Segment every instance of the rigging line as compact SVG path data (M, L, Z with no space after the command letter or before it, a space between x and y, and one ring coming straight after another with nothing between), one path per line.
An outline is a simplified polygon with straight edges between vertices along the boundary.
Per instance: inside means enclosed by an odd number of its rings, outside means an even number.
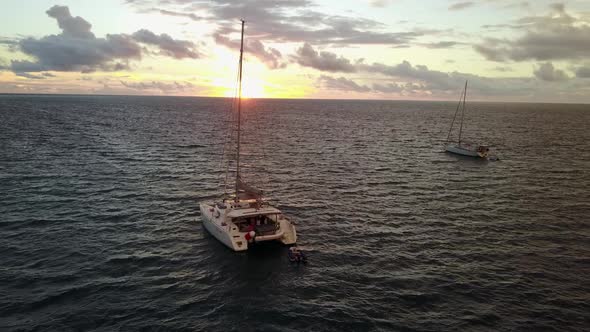
M266 150L266 140L264 140L260 139L260 147L259 149L262 155L262 160L266 161L271 160L267 157ZM269 174L267 168L263 168L263 170L265 171L261 172L261 182L263 183L264 187L268 187L268 183L271 182L268 177ZM257 131L257 133L262 133L262 129L261 118L266 114L259 111L258 110L259 115L256 119ZM271 128L267 128L268 131Z
M262 137L263 130L263 126L261 118L265 115L257 107L258 99L249 99L250 109L255 111L249 112L249 119L253 119L252 123L255 130L249 132L254 132L253 136L251 141L256 142L254 151L253 155L258 157L257 162L259 165L262 160L269 160L266 156L265 149L265 141ZM264 188L268 185L269 180L263 176L268 174L265 168L254 167L255 169L264 171L257 171L258 179Z
M234 83L233 96L231 97L230 104L231 108L230 109L229 124L230 122L228 134L229 139L228 146L230 146L226 156L227 160L226 169L226 189L230 181L229 180L230 166L231 162L235 159L235 151L233 148L233 142L235 142L236 128L236 110L237 106L236 102L238 97L238 87L239 75L236 70L236 74Z
M236 105L236 101L238 97L238 88L240 73L236 73L233 97L231 97L229 104L229 111L227 117L227 123L225 139L224 146L224 150L222 162L226 161L224 184L224 194L227 195L227 192L229 180L229 176L231 160L234 152L231 148L232 143L234 139L235 132L234 127L236 115L235 113Z
M224 194L227 195L228 191L229 176L230 160L229 155L231 152L231 129L232 131L231 124L228 127L229 134L226 136L228 140L226 144L226 146L224 154L225 170L224 187Z
M225 145L226 139L225 130L221 131L224 133L222 137L223 142L221 156L219 162L219 167L216 169L222 169L222 167L224 159L225 149ZM224 121L224 117L222 115L222 122ZM224 105L223 107L222 105L222 109L225 109Z
M460 129L459 134L459 138L458 143L460 147L461 144L462 132L463 128L464 116L465 115L466 101L467 82L466 80L463 96L463 102L462 115Z
M459 99L459 103L457 105L456 111L455 111L451 126L447 137L446 144L448 144L451 135L455 120L461 104L461 100L463 99L464 92L463 90Z
M226 162L225 177L221 176L224 186L224 195L227 195L228 174L229 170L229 162L228 153L230 153L230 148L232 137L232 128L233 106L233 99L230 100L227 106L228 111L226 113L225 120L224 137L224 141L222 153L222 157L220 163L220 169L223 169L222 166Z
M222 107L222 109L229 109L229 111L225 112L225 116L223 122L225 122L224 125L222 132L223 130L223 141L222 150L219 168L217 169L223 169L223 165L225 161L226 157L226 151L228 147L228 140L232 139L228 135L230 132L230 123L229 121L231 117L231 104L227 104L229 105ZM223 179L223 176L220 177Z

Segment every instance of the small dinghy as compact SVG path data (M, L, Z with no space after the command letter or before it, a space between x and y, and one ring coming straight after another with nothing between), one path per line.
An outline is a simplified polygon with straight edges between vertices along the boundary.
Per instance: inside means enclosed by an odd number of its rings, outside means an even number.
M290 262L295 263L307 263L307 258L304 252L297 247L294 246L289 248L288 253L288 257Z

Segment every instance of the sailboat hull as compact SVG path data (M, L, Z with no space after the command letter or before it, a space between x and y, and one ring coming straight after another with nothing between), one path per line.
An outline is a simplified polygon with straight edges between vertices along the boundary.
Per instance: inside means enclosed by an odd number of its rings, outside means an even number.
M445 151L451 153L459 155L477 158L485 158L486 156L484 153L472 150L461 146L454 145L450 145L445 148Z

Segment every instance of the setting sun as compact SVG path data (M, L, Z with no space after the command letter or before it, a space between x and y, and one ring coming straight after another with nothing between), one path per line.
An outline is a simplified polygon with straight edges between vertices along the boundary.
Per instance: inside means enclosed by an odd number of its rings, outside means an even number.
M258 79L254 78L244 78L242 85L242 98L266 98L268 97L265 91L265 86L264 82Z
M242 85L242 98L268 98L270 97L265 88L266 84L262 80L255 78L243 78ZM236 87L236 82L231 82L227 81L223 82L218 81L219 90L224 97L235 97L237 92Z

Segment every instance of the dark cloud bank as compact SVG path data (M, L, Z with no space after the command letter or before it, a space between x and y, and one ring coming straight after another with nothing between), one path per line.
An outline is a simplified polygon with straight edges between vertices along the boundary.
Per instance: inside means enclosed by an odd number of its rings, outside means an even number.
M334 77L322 75L317 79L321 86L332 90L349 91L363 93L367 92L408 95L417 94L431 94L444 95L455 92L468 79L472 91L487 95L510 95L528 92L535 78L490 78L466 73L456 72L449 73L431 69L423 65L413 65L407 60L395 65L379 63L368 64L361 61L353 61L329 52L317 52L310 44L305 44L295 52L293 58L299 65L309 67L323 72L340 73L348 74L352 73L363 74L370 74L372 79L384 77L387 83L377 83L370 85L363 85L345 77ZM558 71L553 76L558 76L564 72Z
M385 31L388 27L380 22L368 19L328 14L314 10L315 4L308 0L211 0L207 1L197 0L188 1L184 0L125 0L141 12L156 12L164 15L211 22L217 26L212 36L217 43L235 49L239 48L239 42L229 36L239 34L239 26L234 23L243 18L248 21L248 35L254 37L246 40L247 51L271 68L283 68L289 60L277 50L264 45L270 43L307 43L311 45L329 45L341 47L351 45L386 45L392 47L406 47L417 38L427 35L435 35L441 33L437 29L394 32ZM374 6L386 6L389 1L373 1ZM208 14L196 16L195 12ZM167 6L164 10L161 6Z
M91 30L92 25L80 16L74 17L70 14L68 7L55 5L45 12L57 21L62 33L57 35L51 35L40 38L26 38L14 42L14 47L35 60L12 60L8 68L19 75L33 78L32 72L54 71L75 72L114 71L128 69L130 60L139 60L146 51L146 46L153 47L159 55L172 57L177 59L188 58L198 58L200 54L194 43L182 40L176 40L166 34L158 35L148 30L143 29L131 35L123 34L109 34L104 38L97 38Z

